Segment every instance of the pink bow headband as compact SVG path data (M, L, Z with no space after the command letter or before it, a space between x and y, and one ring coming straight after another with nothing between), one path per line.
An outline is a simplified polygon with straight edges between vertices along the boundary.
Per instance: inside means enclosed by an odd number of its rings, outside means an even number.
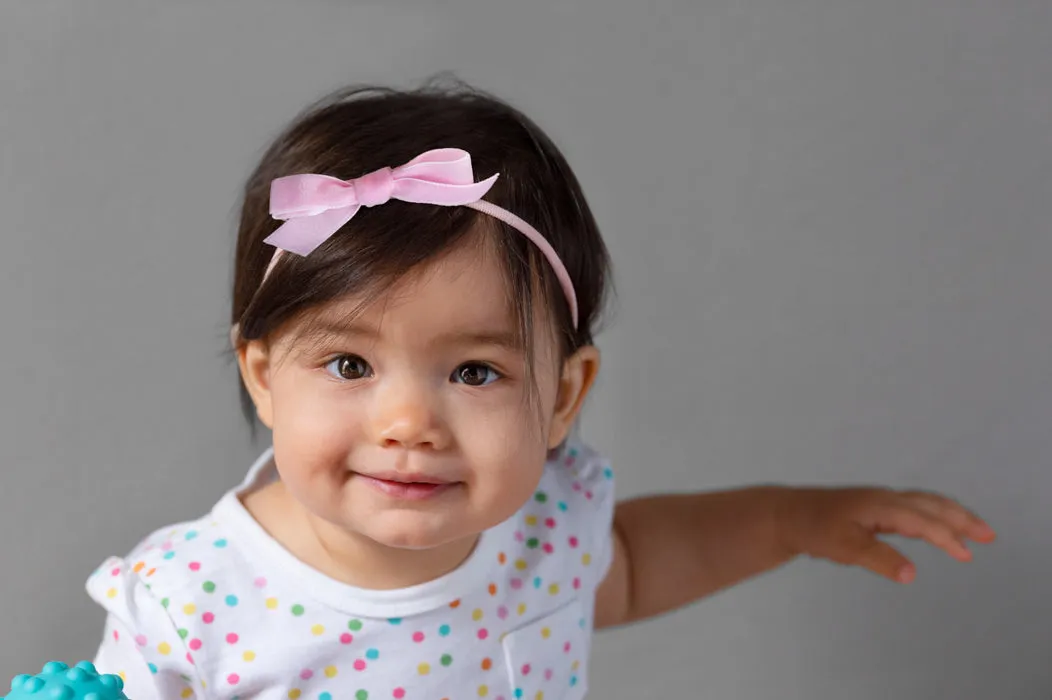
M498 219L516 229L538 247L553 269L568 302L574 327L579 323L575 290L565 267L548 241L532 226L507 210L481 199L498 179L496 174L480 182L475 182L469 154L461 149L446 148L428 151L399 167L380 169L348 181L325 175L303 174L277 178L271 183L270 212L274 218L285 222L263 242L277 248L263 277L265 281L284 251L307 256L353 218L360 208L382 205L390 200L446 206L466 206Z

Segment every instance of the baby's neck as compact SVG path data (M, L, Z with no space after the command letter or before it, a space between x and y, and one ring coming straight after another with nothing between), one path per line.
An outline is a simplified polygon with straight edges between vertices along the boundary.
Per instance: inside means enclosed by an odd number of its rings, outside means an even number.
M246 509L267 532L294 556L326 576L356 587L377 590L399 589L431 581L454 570L464 562L474 549L479 536L424 550L414 550L386 547L365 537L349 533L311 514L290 496L279 480L245 495L241 499Z

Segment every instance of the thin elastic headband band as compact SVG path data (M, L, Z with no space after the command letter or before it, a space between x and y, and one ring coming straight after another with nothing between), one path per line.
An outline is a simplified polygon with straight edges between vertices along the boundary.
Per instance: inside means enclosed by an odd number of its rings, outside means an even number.
M511 212L482 199L497 179L497 174L475 183L469 154L464 150L448 148L428 151L399 167L378 169L361 177L345 181L331 176L312 174L291 175L276 179L271 183L270 214L274 218L285 222L263 241L276 248L263 277L265 281L285 251L306 257L354 217L360 208L378 206L391 200L447 206L467 206L502 221L526 236L543 254L551 266L568 302L574 327L578 325L578 311L575 290L564 265L548 241L532 226ZM235 324L231 332L232 343L236 346L239 330Z

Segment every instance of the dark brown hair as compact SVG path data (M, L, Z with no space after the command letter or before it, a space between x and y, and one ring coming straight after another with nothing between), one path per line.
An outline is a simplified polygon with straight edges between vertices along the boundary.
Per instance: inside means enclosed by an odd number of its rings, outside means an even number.
M504 101L447 77L408 91L376 86L355 86L336 91L306 109L273 141L245 185L236 245L231 322L239 325L240 341L264 339L303 313L351 293L374 299L401 276L449 250L471 232L485 231L500 259L531 376L534 303L544 303L556 334L560 359L591 343L609 285L609 256L576 177L558 149L537 125ZM399 166L431 148L460 148L470 153L477 180L499 172L499 178L484 199L504 207L533 225L546 237L564 263L576 289L580 323L574 330L565 298L545 257L517 230L466 207L446 207L391 201L375 208L363 208L346 227L308 256L284 255L262 286L262 277L275 249L262 241L281 224L269 216L269 187L274 178L299 173L320 173L348 180L383 167ZM242 403L249 423L255 425L255 410L242 382Z

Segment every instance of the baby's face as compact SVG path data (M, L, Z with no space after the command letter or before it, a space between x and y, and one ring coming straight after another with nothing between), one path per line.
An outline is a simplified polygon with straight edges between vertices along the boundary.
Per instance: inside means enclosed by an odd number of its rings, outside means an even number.
M349 324L344 319L357 304L355 299L338 302L321 311L329 327L321 341L273 346L264 399L256 398L262 420L272 428L276 463L287 491L317 517L383 545L400 548L431 548L471 537L511 516L535 492L549 448L564 440L572 417L560 421L561 372L547 319L538 318L534 340L536 391L535 403L528 400L530 388L524 375L524 351L514 343L515 322L497 260L487 250L466 246L397 284Z

